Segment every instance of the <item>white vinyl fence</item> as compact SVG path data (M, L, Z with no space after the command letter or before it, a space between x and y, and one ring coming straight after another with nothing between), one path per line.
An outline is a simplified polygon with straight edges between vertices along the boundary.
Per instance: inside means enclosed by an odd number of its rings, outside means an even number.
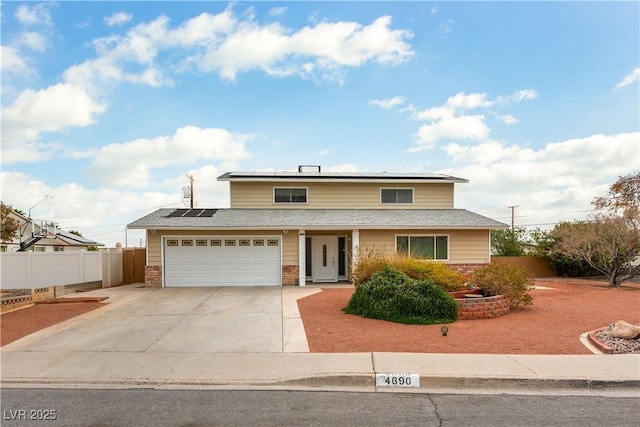
M69 252L54 252L50 253L28 252L0 253L0 289L32 289L97 282L102 282L102 287L108 287L122 283L122 253L115 251L71 251Z

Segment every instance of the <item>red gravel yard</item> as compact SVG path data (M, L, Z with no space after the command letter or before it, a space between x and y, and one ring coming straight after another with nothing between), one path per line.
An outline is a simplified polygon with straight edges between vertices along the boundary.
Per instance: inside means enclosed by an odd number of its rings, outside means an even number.
M533 305L512 308L510 314L492 319L476 320L461 320L448 325L448 335L443 337L440 330L442 325L406 325L345 314L341 309L346 306L353 292L353 288L327 288L316 294L297 301L311 352L410 352L433 353L520 354L592 354L579 340L581 334L606 326L615 321L622 320L635 324L640 324L640 283L624 283L621 288L609 288L605 282L596 281L555 279L536 281L536 289L532 290Z

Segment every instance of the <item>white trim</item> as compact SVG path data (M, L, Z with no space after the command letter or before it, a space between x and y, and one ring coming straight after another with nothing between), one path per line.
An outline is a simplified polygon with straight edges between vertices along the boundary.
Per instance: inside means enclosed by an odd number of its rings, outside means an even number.
M298 232L299 240L298 239L299 248L298 253L299 281L299 286L303 288L306 284L306 234L304 229L300 229Z
M405 206L414 205L415 201L415 189L412 187L379 187L379 204L386 206ZM411 190L411 203L402 202L386 203L382 201L382 190Z
M419 258L415 258L418 260L439 261L446 262L451 261L450 256L451 241L450 234L395 234L394 243L394 252L396 253L398 252L397 243L397 237L409 237L409 243L408 252L410 256L410 237L434 237L434 259ZM435 258L437 253L436 242L435 237L447 237L447 259L439 259Z
M352 266L350 271L354 271L353 267L358 263L359 254L360 236L360 230L358 229L352 229L352 245L351 250Z

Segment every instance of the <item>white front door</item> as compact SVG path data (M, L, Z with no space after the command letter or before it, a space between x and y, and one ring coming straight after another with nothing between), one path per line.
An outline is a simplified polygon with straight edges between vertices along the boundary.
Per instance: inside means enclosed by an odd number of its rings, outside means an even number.
M313 250L313 254L312 269L314 282L338 282L338 238L335 236L313 236L312 240Z

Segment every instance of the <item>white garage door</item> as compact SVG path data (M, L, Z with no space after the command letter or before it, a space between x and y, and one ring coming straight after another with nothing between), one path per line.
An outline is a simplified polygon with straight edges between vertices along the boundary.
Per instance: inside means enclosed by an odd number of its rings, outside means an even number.
M164 237L164 283L166 287L213 286L281 286L281 239L277 236L202 236L198 237L190 236Z

